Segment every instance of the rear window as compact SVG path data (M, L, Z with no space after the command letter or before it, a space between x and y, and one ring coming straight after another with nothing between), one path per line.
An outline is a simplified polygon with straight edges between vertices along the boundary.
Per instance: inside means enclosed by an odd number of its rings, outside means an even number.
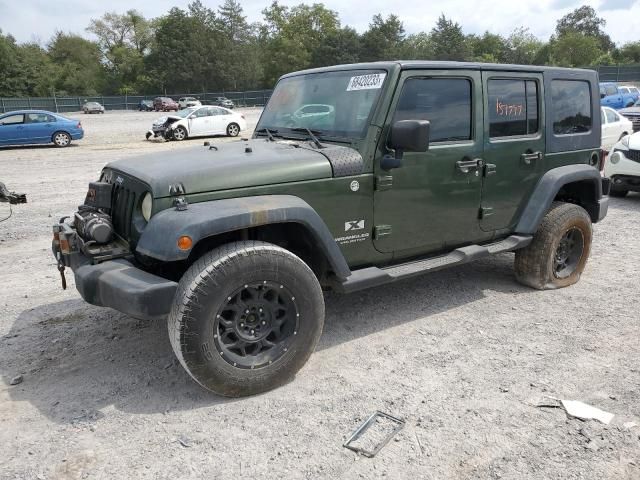
M555 135L566 135L586 133L591 131L592 125L592 117L590 87L588 81L574 80L554 80L551 82L552 110L552 117L553 131Z
M538 90L536 81L520 79L495 79L488 82L490 137L494 138L499 137L519 136L535 134L538 130Z
M0 119L0 125L12 125L24 123L24 115L22 114L13 114L15 115L10 115Z

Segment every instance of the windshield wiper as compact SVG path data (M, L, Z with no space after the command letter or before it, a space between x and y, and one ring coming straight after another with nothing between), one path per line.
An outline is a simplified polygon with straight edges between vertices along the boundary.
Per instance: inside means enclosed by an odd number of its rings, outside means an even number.
M324 148L324 147L316 136L316 134L321 134L321 132L317 130L312 130L306 127L295 127L297 128L292 128L289 130L296 132L307 132L310 138L316 146L318 148Z
M275 129L270 129L265 127L257 130L254 132L258 134L265 132L263 133L266 133L269 140L270 141L275 141L275 139L273 133L277 134L279 130Z

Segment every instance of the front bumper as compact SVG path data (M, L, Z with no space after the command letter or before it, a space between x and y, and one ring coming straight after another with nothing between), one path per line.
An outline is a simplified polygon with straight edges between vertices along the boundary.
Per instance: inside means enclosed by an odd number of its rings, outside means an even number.
M73 271L77 290L85 301L94 305L112 308L135 318L146 319L161 319L169 313L177 287L177 283L144 271L133 264L131 256L117 258L96 263L98 258L89 252L83 241L71 225L63 222L53 226L55 235L52 249L59 266L70 267Z

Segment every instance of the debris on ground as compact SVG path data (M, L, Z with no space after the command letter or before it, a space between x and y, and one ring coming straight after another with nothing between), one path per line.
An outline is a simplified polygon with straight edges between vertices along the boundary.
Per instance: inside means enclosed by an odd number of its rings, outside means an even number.
M342 446L368 458L372 458L404 427L405 421L400 419L379 411L378 410L362 423Z
M183 447L188 448L192 447L192 443L188 438L184 437L178 437L177 440Z
M13 377L10 382L10 385L15 386L13 385L17 385L23 382L23 377L22 375L18 375L14 377Z
M561 403L566 412L569 416L585 420L589 420L594 419L608 425L615 415L579 401L565 400L560 400Z

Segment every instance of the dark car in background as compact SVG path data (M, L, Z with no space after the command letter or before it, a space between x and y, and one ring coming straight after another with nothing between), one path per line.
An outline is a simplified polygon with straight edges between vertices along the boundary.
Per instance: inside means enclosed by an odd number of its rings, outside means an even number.
M219 106L230 109L233 109L235 106L234 102L229 99L225 97L217 97L211 104L215 106Z
M168 97L158 97L153 100L153 106L155 111L178 111L180 108L178 103L174 100Z
M621 109L618 112L632 122L633 126L633 131L636 132L640 131L640 100L638 100L633 106Z
M141 111L154 111L154 102L151 100L141 100L138 105L138 110Z
M78 140L83 138L84 132L80 121L67 118L61 115L51 112L39 110L20 110L0 115L0 145L46 144L51 143L58 147L68 147L72 140Z
M83 105L82 109L85 114L89 114L94 113L103 114L105 113L105 109L103 105L102 105L98 102L87 102Z

